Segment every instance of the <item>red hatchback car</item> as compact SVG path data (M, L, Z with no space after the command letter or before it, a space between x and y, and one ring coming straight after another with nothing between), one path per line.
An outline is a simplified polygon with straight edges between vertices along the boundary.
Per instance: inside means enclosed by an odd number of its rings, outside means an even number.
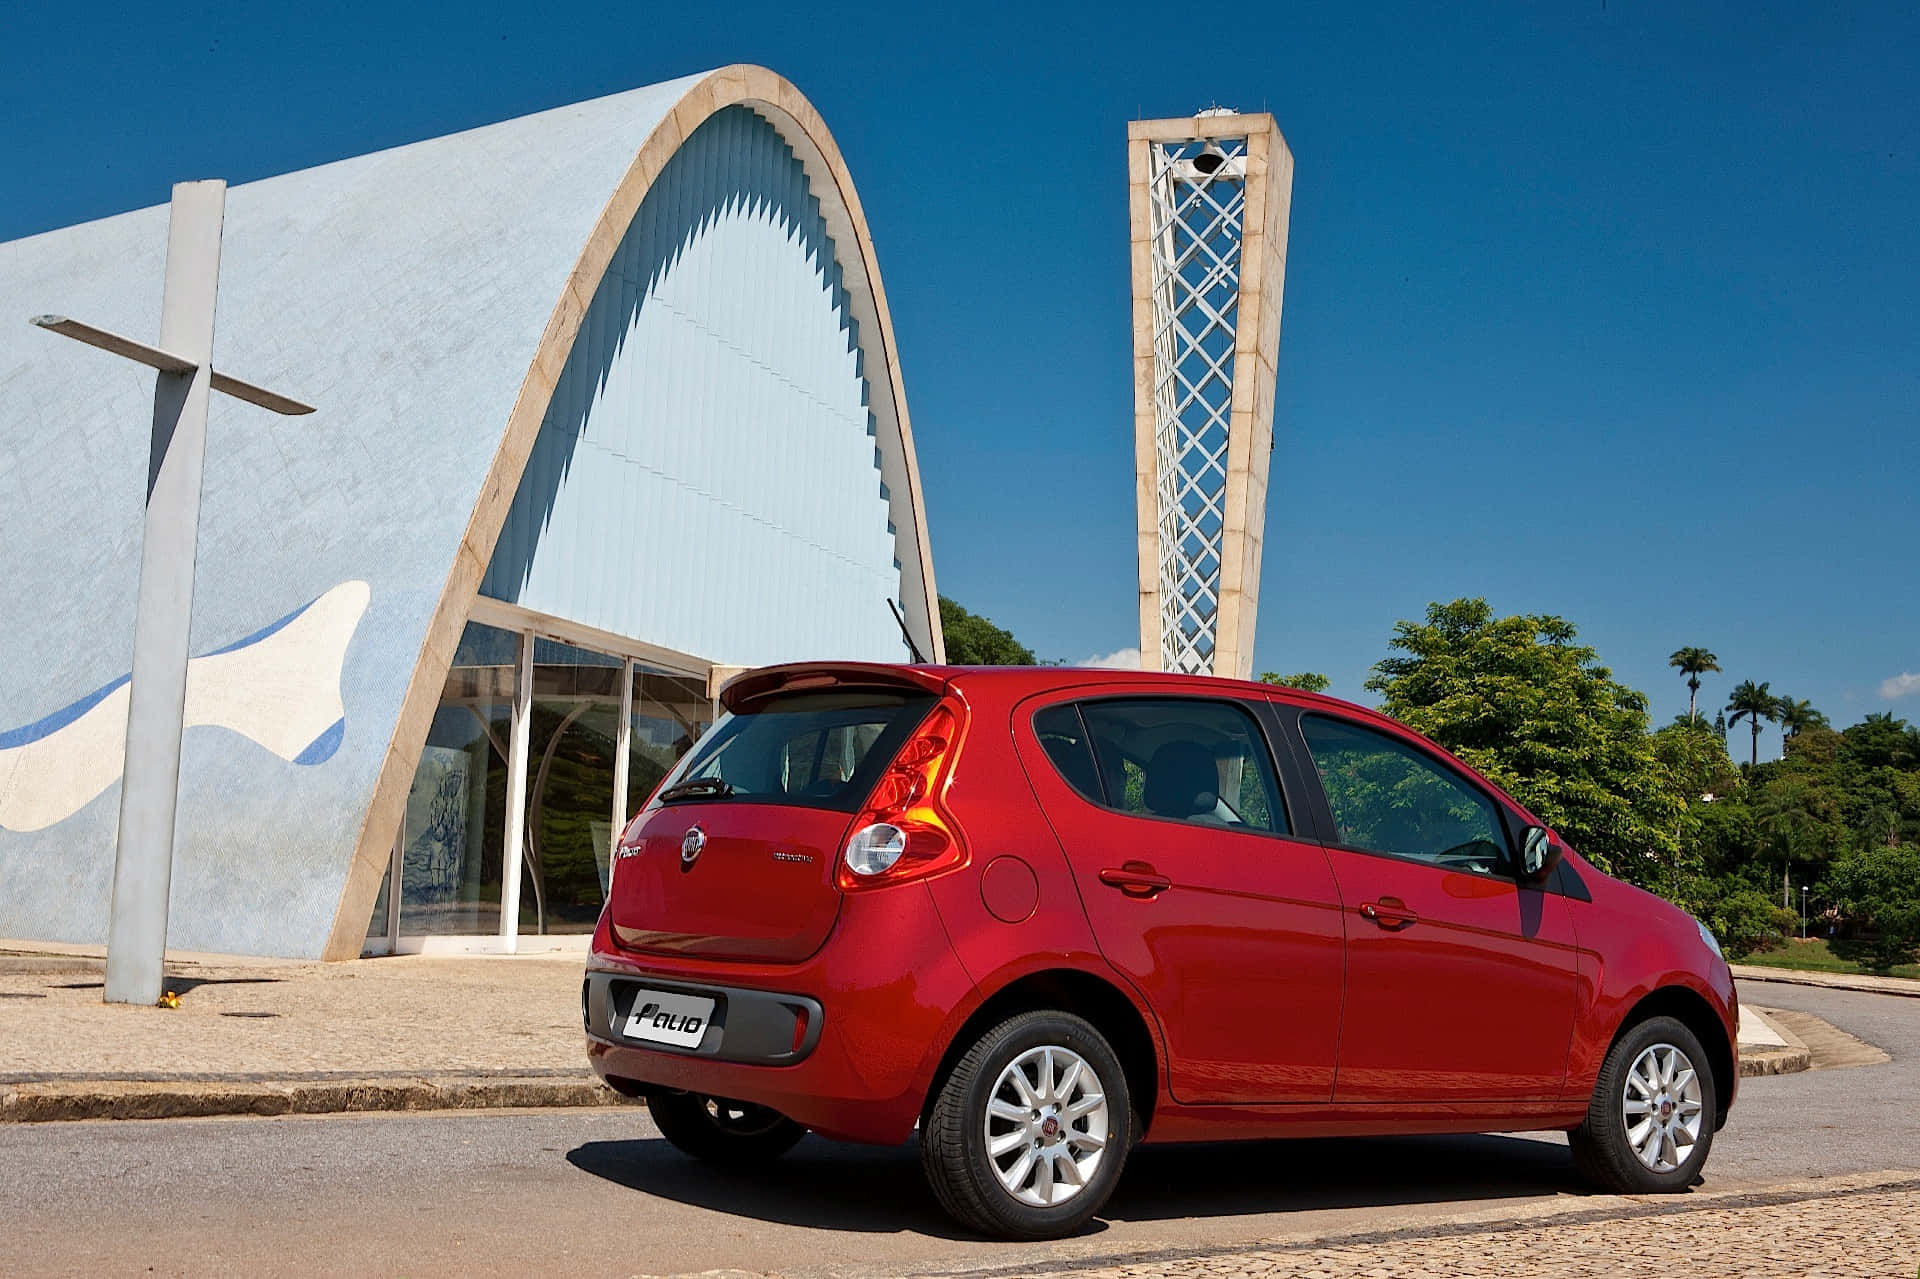
M1135 1142L1567 1129L1576 1165L1600 1187L1630 1193L1677 1191L1695 1182L1735 1095L1737 1006L1731 975L1710 934L1681 909L1596 871L1512 799L1432 743L1370 710L1300 691L1216 679L1097 670L833 664L770 667L735 679L722 694L727 714L688 753L622 835L582 994L591 1064L618 1091L646 1098L661 1133L690 1155L740 1165L777 1157L809 1130L837 1139L901 1144L918 1128L925 1175L947 1212L985 1234L1036 1239L1074 1230L1103 1206Z

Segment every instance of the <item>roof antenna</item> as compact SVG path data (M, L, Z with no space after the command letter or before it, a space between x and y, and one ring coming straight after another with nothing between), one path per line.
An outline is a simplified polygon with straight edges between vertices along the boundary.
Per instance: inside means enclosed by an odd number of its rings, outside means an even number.
M907 646L915 664L926 664L927 660L918 647L908 630L901 612L890 596L886 601L890 611L899 627L903 639Z

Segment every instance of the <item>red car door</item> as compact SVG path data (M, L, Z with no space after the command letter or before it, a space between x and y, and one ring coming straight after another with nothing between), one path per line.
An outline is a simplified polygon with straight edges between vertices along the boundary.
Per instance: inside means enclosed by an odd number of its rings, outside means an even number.
M1021 760L1065 850L1096 938L1107 960L1136 986L1158 1018L1167 1044L1171 1091L1183 1103L1325 1102L1331 1098L1341 1011L1343 922L1325 850L1294 835L1264 732L1246 706L1226 699L1159 697L1057 701L1029 700L1014 715Z
M1383 729L1316 712L1299 716L1298 725L1322 787L1333 837L1327 849L1347 914L1347 999L1335 1097L1344 1102L1503 1101L1555 1098L1561 1093L1577 999L1576 942L1564 897L1516 882L1507 828L1499 802L1469 778L1415 742Z

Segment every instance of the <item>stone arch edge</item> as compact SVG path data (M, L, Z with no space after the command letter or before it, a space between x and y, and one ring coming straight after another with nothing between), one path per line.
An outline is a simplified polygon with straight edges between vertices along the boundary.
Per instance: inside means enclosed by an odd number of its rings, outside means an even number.
M741 63L712 71L691 85L648 136L607 202L557 300L516 399L428 627L367 807L322 958L334 960L357 958L405 807L407 792L460 637L562 370L605 271L649 189L686 138L712 115L729 106L747 106L767 117L803 164L835 246L850 310L857 323L882 460L909 630L932 662L944 662L945 654L919 473L889 310L864 212L841 153L819 113L794 85L768 68Z

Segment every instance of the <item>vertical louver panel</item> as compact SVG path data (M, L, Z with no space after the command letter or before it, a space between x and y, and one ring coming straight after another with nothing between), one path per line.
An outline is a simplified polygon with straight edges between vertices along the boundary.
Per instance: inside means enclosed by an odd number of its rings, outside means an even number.
M803 169L772 124L737 106L718 113L688 138L644 199L582 323L481 590L487 595L720 662L750 664L815 657L899 659L903 650L885 602L901 589L857 339L833 245Z

